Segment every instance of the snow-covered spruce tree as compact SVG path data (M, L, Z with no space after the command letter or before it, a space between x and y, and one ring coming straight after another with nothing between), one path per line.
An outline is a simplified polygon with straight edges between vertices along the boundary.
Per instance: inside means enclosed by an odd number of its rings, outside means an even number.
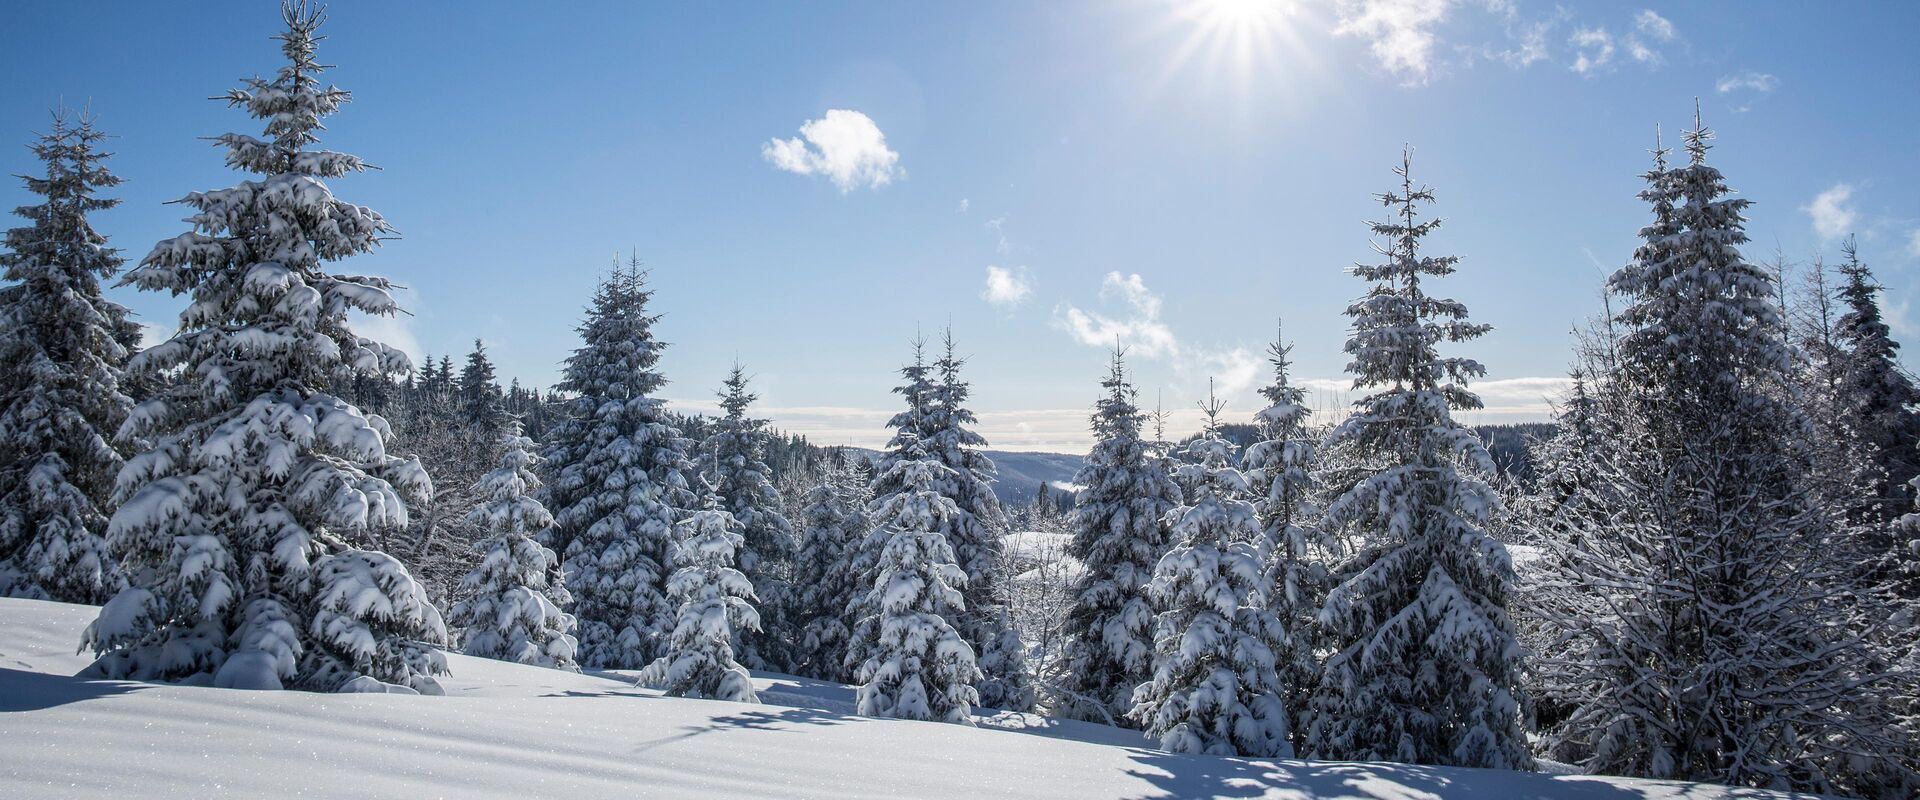
M1006 609L1003 564L1004 537L1010 526L992 485L997 471L982 449L988 442L968 426L978 421L967 405L971 386L959 377L966 360L958 356L950 329L944 336L944 353L934 364L935 380L920 434L927 453L948 467L953 475L940 489L961 511L942 532L954 550L959 565L967 572L966 609L956 623L975 648L984 677L978 686L982 706L1014 711L1030 711L1036 699L1020 631L1014 626Z
M734 567L736 554L743 544L742 525L727 512L719 495L708 495L706 506L676 523L670 558L674 571L668 583L669 596L677 603L676 621L659 657L640 672L638 683L662 689L670 696L716 699L749 703L758 702L748 670L735 660L734 645L741 631L758 628L760 618L754 606L755 591L747 576Z
M1513 571L1505 548L1486 531L1498 497L1480 477L1495 471L1481 440L1453 419L1452 411L1481 407L1464 383L1485 370L1473 360L1440 355L1437 344L1471 340L1488 328L1468 321L1464 304L1430 295L1422 281L1451 274L1458 258L1422 254L1420 242L1440 224L1438 219L1419 220L1419 204L1433 202L1434 194L1410 180L1410 157L1403 154L1400 189L1379 195L1393 217L1370 227L1385 240L1382 263L1355 265L1351 272L1373 286L1347 309L1354 331L1346 346L1356 389L1374 388L1329 436L1329 446L1350 448L1361 469L1329 474L1322 530L1344 543L1345 557L1330 570L1330 587L1317 623L1331 652L1314 699L1308 746L1312 757L1514 769L1531 768L1520 685L1521 651L1505 606Z
M1143 416L1135 403L1137 392L1127 377L1122 351L1115 349L1091 422L1095 443L1074 481L1081 486L1071 518L1073 537L1068 552L1085 567L1073 585L1074 602L1067 616L1066 677L1054 713L1111 724L1136 724L1124 715L1132 708L1132 690L1152 676L1154 645L1153 628L1155 609L1145 590L1154 568L1173 541L1166 517L1181 501L1166 464L1141 435Z
M734 364L719 395L722 414L700 449L701 471L721 499L722 506L742 527L743 542L736 559L737 567L753 585L761 615L758 629L738 629L740 660L754 669L788 673L794 667L798 635L792 617L794 602L792 581L796 544L791 524L781 511L781 496L772 482L764 454L767 437L766 421L748 416L748 409L758 396L748 391L748 379L741 364Z
M1268 349L1274 380L1259 391L1270 403L1254 416L1260 439L1246 450L1243 463L1264 537L1268 574L1267 607L1287 633L1285 639L1277 644L1275 653L1281 698L1287 710L1293 745L1304 747L1310 696L1319 682L1319 667L1315 654L1314 619L1325 591L1326 566L1320 555L1318 536L1310 520L1315 449L1307 428L1306 390L1290 382L1291 345L1278 336Z
M0 264L9 285L0 289L0 595L92 604L103 602L121 587L121 577L107 549L105 511L123 458L111 440L132 405L121 386L132 326L124 308L103 298L99 281L113 276L124 262L91 225L87 215L119 203L96 194L121 182L102 164L109 155L96 149L104 137L84 116L75 125L57 113L52 128L31 147L45 167L44 177L24 177L27 190L44 201L15 210L31 224L8 231Z
M494 366L488 357L483 342L475 338L474 349L469 355L458 382L457 388L462 421L474 431L475 436L490 446L498 443L508 421L502 392L496 381Z
M940 530L949 529L963 512L939 488L957 479L950 468L922 451L907 433L906 457L895 461L881 479L903 488L876 501L871 517L875 527L870 537L885 539L871 588L854 606L868 614L856 623L852 651L864 655L855 675L859 681L857 714L971 724L970 713L979 700L976 684L982 679L973 650L951 622L965 611L964 587L968 578Z
M926 458L926 451L922 439L935 389L930 365L925 361L925 338L912 340L913 359L899 370L903 382L892 390L906 402L906 408L896 413L886 424L894 430L886 448L869 468L866 514L867 526L849 546L847 564L858 588L843 615L851 629L843 659L847 673L856 674L869 655L864 649L875 637L861 634L858 628L862 621L877 618L878 608L868 606L868 599L881 571L881 556L890 541L892 532L878 525L872 515L893 496L910 490L901 480L909 473L899 468L902 463Z
M1731 198L1722 173L1705 162L1710 134L1697 121L1686 137L1689 164L1670 171L1657 162L1645 193L1656 213L1632 262L1612 275L1609 286L1629 303L1616 319L1622 332L1616 367L1608 380L1616 419L1582 489L1592 497L1572 508L1586 513L1547 563L1556 584L1543 597L1560 600L1558 655L1545 664L1557 693L1574 707L1552 738L1557 753L1579 759L1589 771L1876 796L1910 797L1915 787L1910 758L1893 727L1882 660L1846 628L1849 582L1831 541L1834 515L1816 506L1807 487L1809 425L1795 402L1771 274L1742 258L1745 199Z
M1523 519L1519 527L1522 541L1534 545L1568 536L1565 524L1573 513L1568 507L1584 500L1579 488L1592 475L1591 464L1599 456L1602 425L1600 401L1591 385L1592 380L1583 367L1576 367L1569 372L1570 390L1556 410L1554 434L1533 445L1530 457L1536 466L1537 479L1517 512Z
M903 474L892 468L902 461L925 457L924 434L930 427L931 408L936 399L932 368L925 359L925 339L916 339L912 342L913 356L910 362L899 369L902 382L891 390L905 401L906 407L891 417L885 425L895 431L871 470L870 492L875 503L905 488L894 480Z
M1842 312L1842 299L1830 281L1839 276L1826 265L1824 259L1816 256L1806 272L1805 283L1792 303L1785 304L1785 325L1792 367L1790 375L1797 402L1814 428L1808 444L1811 463L1807 484L1816 504L1836 513L1846 540L1859 544L1872 537L1885 541L1888 520L1897 516L1903 506L1900 501L1888 499L1888 489L1903 493L1904 487L1889 486L1882 457L1874 457L1875 448L1853 418L1854 399L1843 395L1842 383L1847 354L1837 329ZM1785 286L1783 263L1775 262L1780 288Z
M1147 590L1160 611L1155 621L1155 652L1152 678L1136 688L1131 716L1172 752L1255 757L1293 757L1294 751L1274 650L1285 645L1286 630L1266 608L1268 579L1260 524L1244 473L1234 467L1235 446L1220 436L1217 399L1202 404L1208 420L1204 433L1185 446L1180 469L1184 482L1195 489L1167 516L1177 543L1157 564Z
M568 403L568 416L557 425L545 450L547 482L545 502L557 519L546 543L562 556L568 589L573 595L582 666L636 670L660 656L666 635L674 628L675 606L667 597L668 555L674 523L698 502L687 482L694 469L687 456L690 444L670 422L662 400L653 395L667 382L655 369L662 347L651 330L658 317L645 313L651 295L637 260L622 268L617 266L600 285L580 331L584 344L567 360L560 388L575 395Z
M158 243L126 280L146 290L190 295L177 335L132 359L134 370L180 370L179 382L136 407L121 431L123 440L151 440L152 448L128 460L118 479L109 543L126 564L130 585L108 602L85 636L100 657L84 674L102 678L209 681L225 687L330 689L371 680L437 692L429 673L445 670L438 653L425 647L447 639L440 615L398 559L359 547L374 530L406 524L405 495L418 499L430 486L419 463L387 454L388 426L327 392L356 374L405 371L409 363L402 352L357 335L346 325L349 310L384 316L397 311L386 279L328 274L322 263L370 251L391 228L378 214L335 198L324 181L365 168L354 156L311 149L323 118L349 99L348 92L321 84L313 47L322 16L297 1L282 5L287 30L278 36L288 63L272 80L253 78L224 98L266 122L268 141L237 133L216 138L232 166L261 176L227 189L187 195L192 230Z
M870 528L866 514L867 489L849 467L836 457L819 484L809 491L803 519L803 537L796 563L801 614L795 619L802 622L798 674L828 681L851 682L855 677L845 661L852 628L847 617L850 604L872 586L858 583L862 573L858 560L860 545Z
M574 659L577 642L571 633L575 619L560 609L572 601L563 584L554 580L558 558L537 539L554 524L551 514L532 495L541 485L533 470L540 460L531 452L534 443L522 435L518 423L508 422L501 446L504 451L499 467L483 476L471 491L480 500L468 515L469 523L492 534L475 546L481 561L462 580L461 587L467 596L451 608L447 622L461 629L462 651L468 655L563 669L578 669Z
M1859 260L1856 242L1850 238L1843 244L1844 261L1838 268L1845 281L1838 291L1846 309L1835 323L1835 343L1838 349L1837 392L1838 410L1867 452L1854 454L1872 463L1874 484L1858 487L1870 503L1870 518L1882 521L1896 518L1914 503L1909 483L1920 475L1920 389L1899 365L1898 348L1880 311L1878 296L1881 289L1868 266ZM1883 536L1875 536L1873 557L1881 556L1888 540Z

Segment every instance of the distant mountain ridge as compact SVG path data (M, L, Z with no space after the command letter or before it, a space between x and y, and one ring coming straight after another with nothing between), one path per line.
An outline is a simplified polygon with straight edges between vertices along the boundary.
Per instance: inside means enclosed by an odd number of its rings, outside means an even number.
M996 465L998 476L993 489L1003 505L1030 504L1042 481L1062 487L1070 484L1086 461L1082 455L1037 452L987 450L983 451ZM1501 473L1524 484L1530 483L1535 476L1529 446L1535 441L1551 436L1556 428L1550 422L1472 426L1472 430L1487 443L1490 454ZM1255 434L1252 426L1226 426L1227 439L1234 440L1238 437L1250 442ZM878 459L880 451L864 448L844 448L849 452L858 453L870 459Z
M1042 481L1059 486L1069 484L1085 462L1084 456L1054 453L986 450L983 454L991 459L997 469L997 478L993 486L996 495L1003 505L1023 504L1030 503ZM863 455L872 461L881 455L880 451L865 448L849 447L844 451Z

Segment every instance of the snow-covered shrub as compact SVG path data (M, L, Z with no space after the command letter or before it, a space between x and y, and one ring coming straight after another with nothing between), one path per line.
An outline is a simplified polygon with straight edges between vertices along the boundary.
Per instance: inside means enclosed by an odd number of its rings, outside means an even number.
M552 515L530 494L541 486L533 471L539 460L531 451L533 443L521 434L515 421L503 437L504 452L500 467L486 474L472 489L483 500L469 513L469 522L493 534L475 546L482 559L461 581L467 596L451 608L448 621L460 629L464 654L564 669L575 669L574 619L560 608L572 600L557 576L556 556L537 540L552 524Z
M740 523L722 507L719 496L709 496L708 506L678 523L671 556L675 570L668 583L669 594L678 604L676 624L666 642L663 654L641 672L638 682L665 690L670 695L748 702L757 702L749 672L735 660L734 643L741 633L757 629L760 617L752 604L755 588L733 564L743 540Z

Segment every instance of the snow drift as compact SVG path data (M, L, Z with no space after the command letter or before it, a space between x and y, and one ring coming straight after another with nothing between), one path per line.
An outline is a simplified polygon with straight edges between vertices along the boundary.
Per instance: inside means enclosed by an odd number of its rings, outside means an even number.
M1268 761L1168 754L1148 748L1137 734L1097 725L1015 714L979 714L977 727L852 716L849 687L756 673L762 705L665 698L618 673L578 674L449 654L445 697L232 690L73 678L89 659L73 651L95 607L0 598L0 740L9 744L0 766L0 797L441 797L765 797L769 798L994 797L1111 798L1265 797L1292 800L1466 798L1609 800L1704 800L1793 796L1696 784L1383 764Z

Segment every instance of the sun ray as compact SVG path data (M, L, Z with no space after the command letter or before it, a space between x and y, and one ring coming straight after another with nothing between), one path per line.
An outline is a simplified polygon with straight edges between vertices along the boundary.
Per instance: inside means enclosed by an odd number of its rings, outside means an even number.
M1243 107L1258 96L1290 91L1301 76L1319 72L1308 53L1300 29L1312 26L1310 5L1300 0L1173 0L1156 4L1160 10L1150 37L1161 42L1176 36L1144 94L1146 98L1159 97L1179 79L1198 80L1230 90Z

